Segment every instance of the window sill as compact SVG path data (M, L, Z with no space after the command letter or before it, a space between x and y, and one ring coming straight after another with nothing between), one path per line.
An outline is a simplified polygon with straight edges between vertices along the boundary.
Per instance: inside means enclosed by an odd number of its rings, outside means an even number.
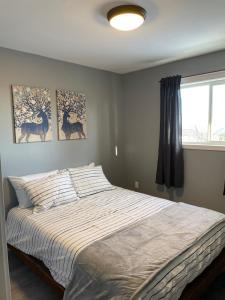
M195 150L199 150L214 151L225 151L225 145L212 145L196 144L183 144L183 149Z

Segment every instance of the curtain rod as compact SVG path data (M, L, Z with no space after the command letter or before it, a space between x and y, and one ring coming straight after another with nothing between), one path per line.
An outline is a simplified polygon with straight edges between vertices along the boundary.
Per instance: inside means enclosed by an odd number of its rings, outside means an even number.
M187 78L191 77L204 75L214 73L221 72L225 72L225 69L220 69L220 70L205 72L196 74L184 76L181 77L183 78ZM160 84L160 81L159 82Z

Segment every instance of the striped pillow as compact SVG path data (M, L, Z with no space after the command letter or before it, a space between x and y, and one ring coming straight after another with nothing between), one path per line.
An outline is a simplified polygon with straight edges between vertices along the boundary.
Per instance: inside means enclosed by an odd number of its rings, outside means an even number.
M33 180L42 179L47 177L51 175L54 175L58 173L58 169L53 171L42 173L34 174L23 176L12 176L8 177L16 193L17 199L19 203L19 207L22 208L27 208L32 206L32 204L27 196L26 192L24 189L24 184L29 181Z
M79 199L77 195L70 177L68 172L63 172L58 174L50 176L44 179L33 180L26 183L24 187L27 194L30 200L34 206L33 212L36 213L47 210L51 208L59 205L68 203Z
M88 168L79 168L69 169L70 174L75 187L77 193L79 197L84 197L93 194L108 190L111 190L115 188L115 187L111 185L107 179L104 174L101 166L96 166L98 167Z

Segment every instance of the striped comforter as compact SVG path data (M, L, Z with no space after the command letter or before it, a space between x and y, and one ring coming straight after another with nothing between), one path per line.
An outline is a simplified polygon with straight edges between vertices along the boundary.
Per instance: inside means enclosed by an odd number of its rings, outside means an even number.
M66 288L66 295L69 285L71 290L71 284L76 276L77 263L85 251L95 245L111 236L115 237L125 230L147 221L151 223L151 219L155 218L168 209L172 210L177 205L173 202L126 190L117 187L115 190L107 191L86 197L69 204L53 208L48 211L37 214L32 214L32 209L25 209L13 208L9 213L7 219L7 233L8 243L16 247L26 253L34 256L43 261L50 271L54 279ZM207 233L205 241L201 239L201 244L197 243L191 248L186 260L181 260L179 264L173 262L173 268L165 273L168 275L161 278L159 274L164 274L166 267L157 273L154 289L148 290L148 285L143 290L137 291L138 299L176 299L186 284L192 280L203 271L206 266L218 255L224 246L224 215L209 211L218 220L218 226L211 231ZM177 292L176 282L179 282L181 277L185 279ZM100 258L107 263L107 251L105 256ZM187 275L188 267L192 266L192 272ZM112 299L111 297L97 298L99 299ZM78 297L68 298L69 299L82 299ZM158 295L154 297L147 296L153 294ZM168 282L170 285L170 291L168 292ZM77 288L81 290L85 288L81 286ZM89 299L97 299L94 295ZM193 250L196 246L199 252ZM202 208L202 213L207 211ZM126 299L118 297L114 299ZM205 253L203 249L208 249ZM165 289L165 293L161 292Z

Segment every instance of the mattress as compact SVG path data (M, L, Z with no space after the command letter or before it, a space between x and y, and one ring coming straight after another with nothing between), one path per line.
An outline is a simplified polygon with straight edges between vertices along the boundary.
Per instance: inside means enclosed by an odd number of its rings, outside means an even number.
M139 223L157 216L163 211L176 205L174 202L119 188L89 196L68 204L53 208L48 211L37 214L32 214L32 209L26 209L14 208L9 211L7 218L7 235L8 243L22 251L35 257L43 261L50 271L53 277L58 283L66 288L73 282L77 262L82 253L92 245L110 236L117 235L118 233ZM224 246L224 236L225 228L222 222L223 216L220 214L221 221L210 231L204 235L204 239L195 243L186 254L186 259L180 256L168 267L157 273L154 280L154 288L149 288L151 284L138 291L138 299L177 299L186 285L203 271L210 263L222 250ZM102 299L112 299L107 297Z

